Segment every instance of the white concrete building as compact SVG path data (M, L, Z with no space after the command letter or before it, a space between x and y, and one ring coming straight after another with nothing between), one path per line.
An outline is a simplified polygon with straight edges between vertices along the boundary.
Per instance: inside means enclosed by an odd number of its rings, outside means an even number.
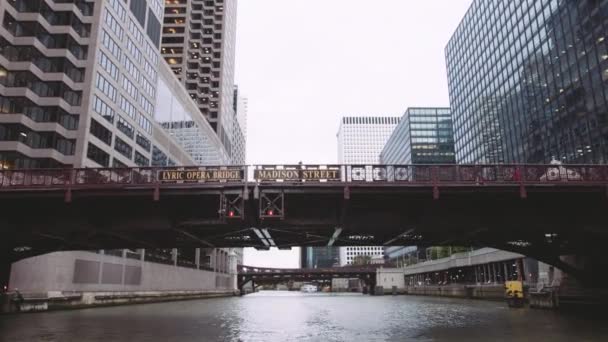
M375 259L378 264L377 260L383 258L384 254L384 247L378 246L354 246L350 247L340 247L340 266L349 265L354 263L357 256L368 256L370 263L374 263Z
M390 294L393 287L396 287L397 291L400 292L405 289L405 276L403 268L384 268L382 267L376 270L376 286L382 286L385 294Z
M378 164L380 160L380 155L389 138L400 121L400 117L377 117L363 116L361 117L343 117L337 134L338 144L338 162L342 164Z
M359 117L343 117L337 134L338 144L338 163L343 164L379 164L380 154L391 135L399 123L401 117L380 117L363 116ZM367 246L355 246L351 247L340 247L340 266L352 264L356 257L360 255L373 257L384 256L383 247Z

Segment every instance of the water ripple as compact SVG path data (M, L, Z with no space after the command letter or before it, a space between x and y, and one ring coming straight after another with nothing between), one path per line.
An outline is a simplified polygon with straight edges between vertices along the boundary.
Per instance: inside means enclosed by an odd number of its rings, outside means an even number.
M570 341L574 340L597 341L608 341L608 326L605 322L547 311L522 309L510 310L502 303L439 298L399 296L382 296L376 297L352 294L305 294L294 292L262 292L242 297L238 297L93 309L0 317L0 341L196 341L402 341L406 340L427 341L482 341L537 340Z

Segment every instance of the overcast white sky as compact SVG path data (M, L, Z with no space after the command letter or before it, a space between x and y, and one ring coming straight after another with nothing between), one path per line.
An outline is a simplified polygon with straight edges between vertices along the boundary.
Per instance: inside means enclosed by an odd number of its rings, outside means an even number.
M247 150L248 164L315 163L335 163L337 159L337 144L336 135L341 117L348 115L402 115L407 107L424 106L449 106L444 48L470 4L470 0L239 0L237 18L236 79L240 92L249 99ZM259 252L252 249L245 249L245 264L255 266L298 267L298 250Z

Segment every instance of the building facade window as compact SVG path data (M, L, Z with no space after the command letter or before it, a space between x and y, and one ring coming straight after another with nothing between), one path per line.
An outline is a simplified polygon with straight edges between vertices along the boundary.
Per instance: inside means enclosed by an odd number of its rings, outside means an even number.
M151 150L151 141L146 137L140 133L138 131L136 138L136 143L141 147L148 152L152 151Z
M117 92L116 93L116 88L104 77L99 73L97 73L96 78L96 85L97 89L101 90L108 98L114 102L116 102Z
M101 115L101 116L109 122L112 123L114 122L115 113L113 109L97 96L94 96L93 101L93 107L94 111Z
M123 140L118 137L115 137L114 145L114 149L124 156L130 160L132 158L133 150L132 146L131 146Z
M103 30L102 37L102 43L108 50L117 60L121 60L121 49L120 47L105 30Z
M95 120L91 118L90 133L101 141L105 143L109 146L111 146L112 140L112 134L110 130L106 128L106 127Z
M118 66L116 66L106 54L100 51L99 56L99 63L102 68L113 78L117 81L118 81L119 74L119 70Z
M132 125L127 122L126 120L119 116L116 125L119 131L120 131L128 137L132 139L134 138L135 130Z
M87 146L87 158L95 162L103 167L108 167L110 158L109 154L93 144L89 142Z
M137 165L142 167L146 167L150 166L150 159L145 156L141 154L137 151L135 151L135 156L134 160Z

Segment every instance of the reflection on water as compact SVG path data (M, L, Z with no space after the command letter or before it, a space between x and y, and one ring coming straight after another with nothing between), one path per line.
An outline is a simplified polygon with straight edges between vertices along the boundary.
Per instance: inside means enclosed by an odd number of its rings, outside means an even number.
M251 341L400 341L407 340L430 341L446 340L455 341L543 340L560 341L586 340L591 341L608 341L608 327L600 321L548 311L521 309L508 309L504 303L423 297L397 296L374 297L356 294L340 294L285 292L260 292L249 296L190 301L91 309L0 317L0 341Z

